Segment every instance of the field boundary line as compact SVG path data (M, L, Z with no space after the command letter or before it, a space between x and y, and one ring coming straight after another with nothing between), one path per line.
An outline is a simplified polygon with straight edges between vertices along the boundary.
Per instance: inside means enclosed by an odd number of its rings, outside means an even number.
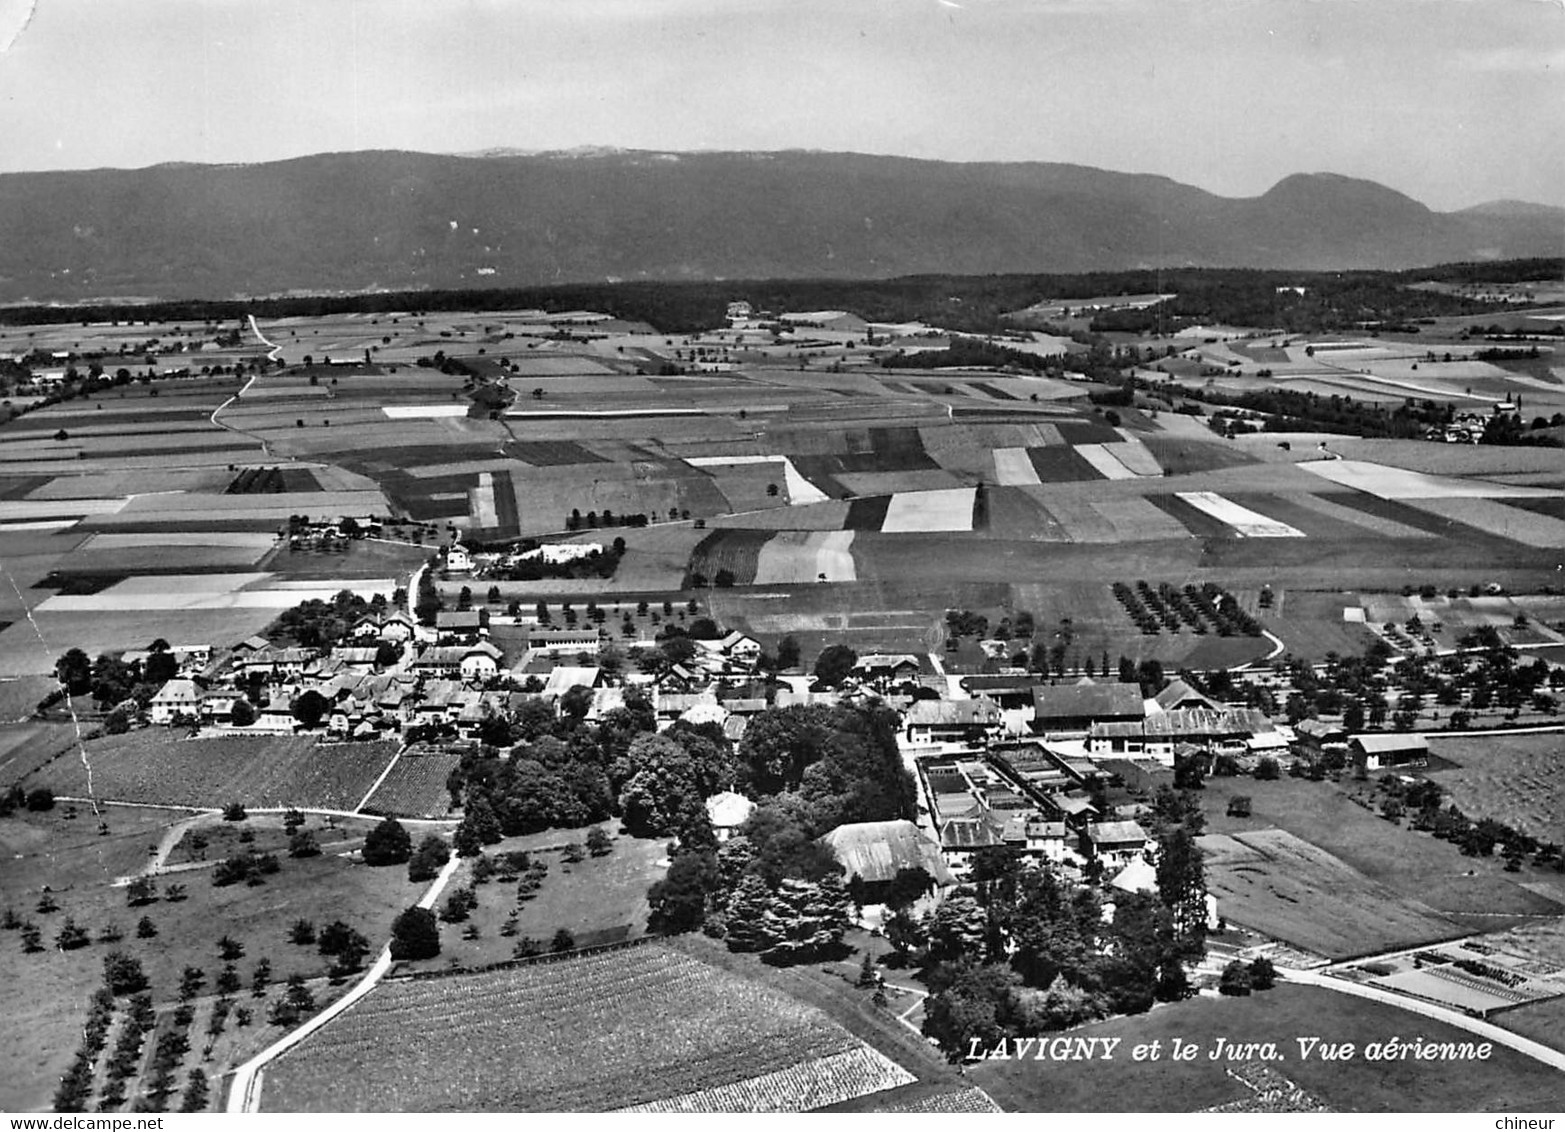
M374 964L358 983L341 998L235 1070L225 1111L229 1113L255 1112L259 1110L263 1066L303 1041L371 992L392 966L391 947L388 941ZM418 903L419 908L430 909L449 881L466 861L460 857L453 855Z
M397 765L407 748L405 742L397 751L388 765L380 774L353 811L356 814L361 813L375 792L382 784L393 768Z

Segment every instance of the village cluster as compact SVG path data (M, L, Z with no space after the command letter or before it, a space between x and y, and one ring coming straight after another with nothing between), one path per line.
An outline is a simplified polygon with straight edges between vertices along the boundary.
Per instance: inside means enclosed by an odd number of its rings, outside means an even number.
M654 639L618 640L600 624L566 625L478 608L437 611L420 622L399 590L395 605L377 596L339 644L313 648L254 636L221 653L204 644L170 646L179 671L153 694L143 719L150 725L192 729L204 735L311 732L329 744L387 739L458 753L477 749L491 720L512 716L525 701L543 700L556 712L596 722L637 695L650 704L660 730L675 723L714 724L737 745L755 714L773 708L877 699L900 712L899 747L919 786L918 820L868 823L834 831L831 845L851 875L870 886L885 886L903 869L922 868L943 888L969 877L975 854L1002 846L1075 880L1103 880L1124 891L1155 891L1156 840L1141 821L1154 811L1148 792L1111 806L1102 791L1105 782L1123 786L1126 766L1155 777L1181 766L1208 773L1220 758L1232 772L1275 778L1282 759L1378 772L1427 763L1426 737L1404 732L1350 735L1341 725L1310 718L1291 727L1254 708L1221 702L1176 678L1149 697L1141 684L1074 675L1051 682L1039 673L945 674L910 653L856 655L840 680L801 668L770 672L761 641L736 630L695 637L672 663ZM477 576L508 559L474 553L455 540L435 560L442 577ZM728 791L707 800L716 835L726 841L753 813L754 802ZM578 553L578 545L538 547L532 554Z

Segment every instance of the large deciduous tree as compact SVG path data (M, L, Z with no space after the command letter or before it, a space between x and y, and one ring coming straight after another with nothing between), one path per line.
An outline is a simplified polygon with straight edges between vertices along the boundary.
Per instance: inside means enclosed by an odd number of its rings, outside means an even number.
M417 960L431 958L439 954L441 949L439 927L436 915L431 910L414 906L407 909L396 918L392 927L391 954L392 960Z
M363 863L376 866L406 863L412 855L413 850L410 836L405 828L394 818L387 817L366 835L362 853Z

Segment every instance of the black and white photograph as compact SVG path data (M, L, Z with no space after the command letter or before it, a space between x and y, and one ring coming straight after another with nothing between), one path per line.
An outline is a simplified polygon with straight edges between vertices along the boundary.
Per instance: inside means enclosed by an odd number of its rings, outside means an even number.
M343 1114L351 1132L386 1114L777 1114L1075 1114L1129 1129L1138 1114L1448 1114L1442 1129L1549 1130L1565 1105L1565 4L1533 0L0 0L0 1109L14 1129L174 1131L238 1114Z

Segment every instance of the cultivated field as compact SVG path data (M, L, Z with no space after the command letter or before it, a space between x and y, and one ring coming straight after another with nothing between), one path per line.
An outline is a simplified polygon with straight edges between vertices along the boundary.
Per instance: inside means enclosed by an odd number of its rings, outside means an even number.
M1410 922L1427 924L1427 912L1456 926L1454 931L1494 931L1559 915L1565 902L1550 879L1558 874L1526 866L1521 874L1506 873L1500 859L1465 857L1456 846L1383 819L1374 809L1373 784L1317 783L1285 776L1271 783L1247 778L1208 778L1201 798L1210 833L1248 838L1263 831L1280 829L1306 845L1300 876L1328 886L1334 869L1345 864L1359 878L1345 877L1340 886L1359 916L1367 918L1361 951L1350 938L1340 941L1355 953L1371 950L1386 938L1377 913L1364 909L1363 898L1371 891L1387 888L1404 911L1410 902L1420 913ZM1308 933L1335 934L1339 929L1305 922L1312 904L1291 904L1272 895L1259 874L1251 874L1256 881L1243 887L1277 923ZM1232 819L1226 815L1227 800L1237 793L1252 797L1253 817ZM1277 886L1291 896L1293 880L1285 877ZM1329 888L1319 899L1329 902L1337 898ZM1316 864L1317 851L1334 859Z
M796 1111L903 1084L914 1078L814 1011L680 953L652 945L557 962L528 965L486 973L389 982L265 1071L261 1099L265 1111L604 1111L663 1102L678 1110L683 1099L710 1089L729 1106L763 1105L777 1111ZM858 1052L850 1067L840 1055Z
M1453 735L1431 737L1430 752L1455 765L1453 769L1442 769L1430 775L1464 812L1475 819L1489 817L1548 841L1560 839L1560 814L1565 802L1565 744L1558 733L1481 737Z
M46 785L60 795L121 801L218 808L236 800L252 808L289 806L338 810L354 810L396 754L396 744L383 742L318 744L312 736L270 736L238 734L186 740L163 728L152 728L88 742L85 759L61 756L26 780L27 787Z
M1462 929L1426 906L1402 898L1382 884L1375 883L1329 853L1282 830L1263 830L1237 835L1212 834L1199 839L1205 853L1208 890L1217 897L1220 912L1226 919L1311 952L1338 959L1462 935Z
M449 776L460 762L459 756L442 753L415 753L409 750L401 755L364 803L363 811L371 813L435 819L445 817L451 809L451 796L446 784Z

